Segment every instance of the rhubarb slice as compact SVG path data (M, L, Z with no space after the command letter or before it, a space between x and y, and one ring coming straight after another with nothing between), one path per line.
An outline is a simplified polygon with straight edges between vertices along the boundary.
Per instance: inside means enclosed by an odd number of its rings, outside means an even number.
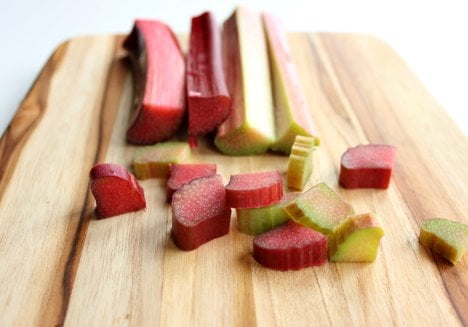
M275 105L275 123L276 137L274 142L271 147L274 151L280 151L289 155L297 134L310 137L316 134L316 129L311 112L306 100L305 94L300 81L296 66L293 60L285 31L280 20L275 16L268 14L263 14L263 20L268 46L270 57ZM319 138L313 137L314 145L319 145Z
M291 221L268 232L255 237L253 244L253 255L256 261L265 267L277 270L297 270L312 266L324 265L327 261L327 237L309 228L296 223Z
M384 230L379 226L379 218L373 213L350 216L336 227L331 235L329 235L329 255L330 261L355 262L372 262L376 258L380 241L384 234Z
M435 218L424 221L421 227L419 239L421 244L428 247L451 262L453 264L460 262L468 248L468 225L458 222L441 218Z
M396 148L392 146L380 144L369 144L367 145L360 145L356 147L348 149L341 157L341 165L339 183L345 188L369 188L386 189L389 185L396 154Z
M90 171L90 185L91 191L96 201L96 206L95 213L97 218L106 218L146 208L146 203L143 189L133 175L125 168L116 164L104 163L95 165Z
M231 155L250 155L267 151L274 139L274 122L273 105L269 72L269 66L266 43L262 25L261 16L257 13L244 8L238 8L224 24L223 33L223 50L226 80L232 103L231 113L228 119L219 127L214 143L221 152Z
M335 226L354 212L351 206L340 199L338 195L329 187L324 183L319 183L304 193L299 196L284 208L288 214L294 221L314 229L326 235L331 234Z
M135 172L137 178L142 180L150 178L167 178L169 171L169 165L185 161L190 155L190 146L184 142L162 142L164 143L159 143L152 146L146 146L138 149L135 154L133 165Z
M229 183L226 186L226 191L227 205L232 208L256 208L268 206L278 203L281 199L283 194L281 174L276 169L275 171L271 171L231 175Z
M297 135L294 143L292 147L291 153L289 157L287 173L287 184L289 188L291 188L302 191L306 183L309 179L312 172L312 155L315 149L315 139L311 137L307 137L299 135Z
M209 12L206 12L201 15L192 18L190 40L190 47L187 60L187 83L188 105L188 134L191 136L197 136L206 134L213 131L226 120L230 112L231 100L226 85L222 62L221 39L221 31L216 23L213 15Z
M166 187L167 191L167 200L169 203L171 202L173 193L181 186L186 183L194 179L202 177L210 176L216 174L217 168L216 164L171 164L169 168L169 176Z
M257 235L268 231L289 221L289 217L284 208L287 204L297 197L299 193L285 193L279 203L267 207L246 209L236 209L238 231L251 235Z
M212 176L199 178L183 185L174 193L172 201L172 229L171 234L176 245L182 250L189 251L197 248L201 245L213 239L215 239L229 233L231 209L226 206L225 189L220 175L214 175Z
M129 122L129 127L127 131L127 139L130 143L139 144L151 144L168 139L177 131L181 123L185 110L185 66L184 57L175 35L167 25L159 21L153 20L136 20L131 32L124 43L124 47L128 52L132 63L134 75L134 109Z

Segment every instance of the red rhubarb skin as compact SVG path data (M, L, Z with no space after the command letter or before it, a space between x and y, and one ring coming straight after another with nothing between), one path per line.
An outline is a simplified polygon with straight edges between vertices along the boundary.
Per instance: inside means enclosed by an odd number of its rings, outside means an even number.
M298 270L312 266L319 266L327 263L327 254L328 246L327 237L309 228L296 223L290 220L289 222L268 232L255 237L253 243L253 256L255 260L263 266L271 269L284 271L289 270Z
M130 143L139 144L151 144L166 140L176 133L180 126L185 112L185 66L184 57L175 35L167 25L161 22L153 20L136 20L133 30L124 42L124 48L128 50L133 63L135 92L135 107L129 123L129 127L127 131L127 139Z
M272 171L233 175L232 175L229 182L226 186L226 193L227 205L232 208L240 209L249 208L257 208L269 206L278 203L282 199L283 193L282 179L279 171Z
M341 162L339 182L342 187L350 189L361 188L387 189L390 182L396 154L396 148L388 145L373 144L361 145L349 149L342 155Z
M228 234L230 225L231 208L226 207L224 186L220 175L214 175L212 176L199 178L183 185L174 193L172 200L172 226L171 235L176 246L183 250L188 251L193 250L205 243L211 240L222 236Z
M146 203L143 189L139 184L135 177L125 168L115 164L105 163L103 164L98 164L91 169L90 174L91 185L90 185L91 191L96 201L96 205L95 214L98 219L111 217L126 213L140 210L146 208Z
M169 177L167 181L166 190L167 198L167 202L171 203L173 193L181 186L186 183L194 179L208 176L215 175L217 171L217 167L216 164L172 164L169 168Z
M197 136L206 134L214 130L226 120L229 115L231 106L231 99L228 92L225 79L223 67L221 45L221 31L215 20L211 12L206 12L201 15L192 18L190 41L190 47L187 60L187 83L188 105L188 132L190 136Z

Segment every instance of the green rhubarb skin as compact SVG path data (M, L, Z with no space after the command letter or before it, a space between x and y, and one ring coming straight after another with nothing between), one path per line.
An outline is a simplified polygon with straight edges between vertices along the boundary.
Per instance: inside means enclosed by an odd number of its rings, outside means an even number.
M236 209L237 217L238 230L243 233L251 235L256 235L261 234L287 222L290 219L285 210L285 206L299 194L297 193L286 193L280 203L270 206L261 208L241 209Z
M311 175L313 166L312 155L315 149L315 143L314 138L297 135L290 154L288 163L287 174L287 187L302 191L304 187Z
M219 128L214 143L221 152L231 155L251 155L266 152L275 139L273 105L267 48L260 14L241 7L224 23L223 36L223 48L227 83L232 99L231 115Z
M271 63L271 69L273 85L275 105L274 116L275 114L275 140L271 147L272 150L279 151L289 155L294 142L297 135L312 137L315 130L315 125L312 118L299 77L295 63L293 61L289 45L286 34L279 19L269 14L264 14L263 18L268 47ZM318 146L320 142L318 138L314 137L315 146Z
M421 244L428 247L454 264L460 262L468 247L468 225L442 218L435 218L424 221L421 227L419 239Z
M350 215L355 214L351 206L340 199L336 193L324 183L319 183L304 193L299 196L293 201L285 207L287 214L296 222L309 227L323 234L328 235L333 232L334 227Z
M330 261L340 262L370 262L374 261L377 255L381 238L384 236L384 230L380 227L378 215L373 214L362 214L351 216L334 228L333 233L328 236L328 248Z
M167 177L169 170L169 165L186 161L189 158L191 153L189 144L185 142L165 142L154 144L156 145L142 147L137 150L134 158L133 165L136 177L141 180L152 178L163 178Z

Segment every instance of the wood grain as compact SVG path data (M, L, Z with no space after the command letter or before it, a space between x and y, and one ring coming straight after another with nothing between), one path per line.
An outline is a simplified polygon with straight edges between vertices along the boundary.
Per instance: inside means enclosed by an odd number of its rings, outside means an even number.
M399 57L389 46L374 38L357 35L297 33L290 36L293 53L322 141L314 159L314 172L308 186L324 180L359 212L375 211L382 217L385 233L377 260L372 264L329 264L296 272L277 272L260 267L251 257L252 237L237 232L233 217L230 235L211 242L192 252L178 251L169 236L171 221L170 207L165 204L164 180L142 181L148 204L147 210L98 221L93 216L93 200L88 191L88 172L94 163L107 161L129 166L136 147L125 144L125 132L132 102L132 80L120 46L122 38L114 35L72 39L59 47L44 68L0 142L0 325L65 325L70 326L133 325L194 326L244 325L277 326L322 325L468 325L467 258L454 267L418 244L420 222L431 217L445 217L467 223L468 143L463 135ZM386 191L366 190L342 190L337 183L340 156L347 147L369 142L394 144L398 147L397 164L390 188ZM192 154L193 162L216 162L225 181L234 173L272 169L286 170L287 158L274 154L249 157L230 157L221 155L209 144L203 142Z

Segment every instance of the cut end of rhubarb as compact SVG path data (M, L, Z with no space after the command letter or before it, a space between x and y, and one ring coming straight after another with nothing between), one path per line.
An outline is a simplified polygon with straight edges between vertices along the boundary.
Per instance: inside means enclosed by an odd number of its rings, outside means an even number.
M294 221L314 229L326 235L331 233L336 225L354 212L351 206L340 199L338 195L329 187L324 183L319 183L304 193L299 196L284 208L288 214Z
M287 173L287 184L289 188L292 188L297 190L302 191L310 176L312 172L312 155L315 150L315 139L311 137L308 137L297 135L289 157Z
M327 237L311 229L291 221L285 224L259 236L255 237L253 244L253 255L256 261L266 267L277 270L297 270L312 266L316 266L325 264L327 260Z
M232 208L256 208L268 206L278 203L281 199L283 194L282 180L280 172L275 170L276 171L271 171L233 175L231 177L229 182L226 186L226 191L227 205Z
M115 164L105 163L96 165L90 170L91 191L96 201L96 208L95 212L97 218L105 218L115 216L126 213L140 210L146 208L146 203L143 190L133 175L125 168Z
M339 182L344 188L371 188L386 189L389 185L396 154L396 148L392 146L380 144L369 144L367 145L361 145L349 149L342 155Z
M155 20L136 20L132 31L124 42L124 46L128 51L132 62L134 77L134 111L130 119L127 135L127 139L130 143L139 144L151 144L168 139L177 131L181 123L185 110L185 63L182 51L174 34L166 24Z
M170 204L173 194L180 186L197 178L209 176L216 174L217 168L216 164L171 164L169 169L170 173L167 182L167 200Z
M435 218L424 221L421 227L419 239L421 244L428 247L454 264L460 262L468 247L468 225L458 222L446 219L438 218Z
M201 245L213 239L224 235L229 232L231 210L226 205L225 189L220 175L214 175L195 179L183 185L174 193L172 200L172 236L175 243L180 249L188 251L197 248Z
M384 234L384 230L380 226L378 216L372 213L350 216L336 227L331 235L329 235L329 256L331 261L352 262L370 262L374 261L377 255L380 241Z
M189 158L191 153L189 144L184 142L165 142L163 143L159 143L152 146L146 146L139 149L136 152L133 164L136 175L138 179L159 178L167 178L169 171L169 165L172 164L182 162Z

